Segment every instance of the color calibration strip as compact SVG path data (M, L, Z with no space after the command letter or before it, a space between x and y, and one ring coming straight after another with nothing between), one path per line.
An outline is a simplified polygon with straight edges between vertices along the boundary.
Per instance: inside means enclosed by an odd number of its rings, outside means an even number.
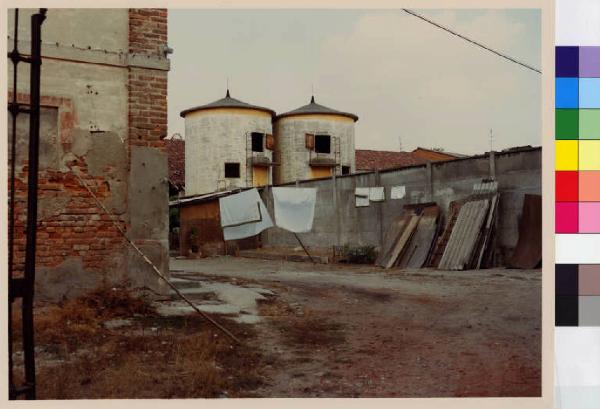
M600 98L599 87L600 69L600 0L555 0L556 14L555 36L556 52L556 131L555 136L556 152L556 182L555 287L556 291L555 306L555 397L554 404L556 409L600 409L600 325L597 318L600 314L598 283L600 279L600 233L594 233L600 213L594 218L593 209L599 201L598 161L594 155L599 133L598 109Z
M557 326L600 326L600 264L589 265L565 264L557 264L555 270L556 306L555 322Z
M555 218L555 230L557 234L575 235L600 234L600 47L557 46L556 50L555 117L556 168L555 177L556 189ZM600 264L557 264L555 274L556 301L555 306L555 326L600 326Z
M555 107L556 179L556 233L600 233L600 47L556 47L556 102Z

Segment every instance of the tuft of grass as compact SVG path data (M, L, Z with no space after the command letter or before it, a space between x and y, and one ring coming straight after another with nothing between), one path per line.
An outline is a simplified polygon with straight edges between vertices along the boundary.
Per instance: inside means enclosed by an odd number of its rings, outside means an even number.
M263 384L259 370L259 356L247 347L234 345L211 330L206 329L194 335L183 336L173 333L156 336L113 336L105 340L105 344L94 353L84 358L66 363L60 367L44 368L40 371L38 388L41 399L144 398L214 398L228 396L251 396L250 391Z
M345 342L345 337L342 324L338 323L323 317L312 316L310 312L302 317L296 317L283 320L278 320L276 324L288 344L293 345L330 346L335 345Z
M37 399L153 398L191 398L252 397L252 391L263 384L262 369L265 365L262 354L247 345L257 336L252 326L228 322L223 324L243 341L243 345L234 345L231 340L211 326L200 316L164 317L157 315L149 300L134 295L124 286L102 287L71 300L38 309L35 320L36 347L41 351L37 354ZM104 321L117 318L130 319L131 326L109 330L103 326ZM22 371L22 363L17 363L17 378Z
M104 321L116 318L132 318L135 314L154 315L155 311L149 300L132 295L124 284L117 286L102 286L81 296L44 309L42 313L38 313L35 318L36 343L46 345L50 347L57 346L73 351L87 339L92 339L102 335L104 331L102 325Z

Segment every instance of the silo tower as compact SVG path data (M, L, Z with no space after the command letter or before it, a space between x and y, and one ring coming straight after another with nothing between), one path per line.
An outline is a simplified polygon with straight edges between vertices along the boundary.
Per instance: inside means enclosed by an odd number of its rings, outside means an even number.
M272 121L276 113L270 109L246 103L231 97L228 89L225 98L203 105L184 110L180 114L185 120L185 186L186 196L201 194L241 187L261 186L272 182L271 170L274 142L272 131Z
M316 103L313 95L309 104L288 112L275 116L274 127L276 142L276 154L275 161L281 164L275 168L275 183L284 183L300 180L331 176L334 171L336 175L348 174L355 172L355 122L359 119L355 114L339 111Z

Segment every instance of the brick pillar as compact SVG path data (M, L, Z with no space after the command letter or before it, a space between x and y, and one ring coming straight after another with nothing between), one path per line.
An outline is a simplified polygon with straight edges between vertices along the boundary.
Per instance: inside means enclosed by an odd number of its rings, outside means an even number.
M167 135L167 75L169 68L169 62L164 53L167 46L167 9L129 9L129 114L130 180L128 193L130 222L129 236L164 274L168 275L168 177L166 147L164 139ZM164 290L164 285L135 251L131 250L128 258L129 274L134 286L146 286L159 291Z

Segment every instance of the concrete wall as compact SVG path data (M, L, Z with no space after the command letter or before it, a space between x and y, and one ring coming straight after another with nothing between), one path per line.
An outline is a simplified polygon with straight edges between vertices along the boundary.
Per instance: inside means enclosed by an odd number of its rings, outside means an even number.
M449 202L467 197L472 191L474 184L494 174L499 184L500 198L500 211L498 219L498 250L501 257L510 257L518 239L518 225L525 193L541 194L541 148L494 154L490 157L484 156L374 173L370 173L301 182L300 187L314 187L318 189L313 232L300 235L306 245L316 247L330 247L334 245L380 245L387 226L403 212L403 205L433 201L437 202L446 217ZM386 186L386 202L371 202L369 207L355 207L355 187ZM274 227L263 234L263 242L267 245L298 245L292 233ZM406 197L400 200L389 199L390 186L405 185ZM262 194L265 202L272 203L271 192L266 189Z
M272 135L271 115L263 111L243 109L221 109L204 110L188 113L185 117L185 133L186 137L185 150L185 191L187 196L252 185L252 177L247 174L253 170L246 161L248 153L258 155L251 152L251 132L259 132ZM225 178L224 167L225 162L240 163L240 178ZM260 154L272 161L272 151L265 149Z
M158 281L150 278L146 266L130 254L129 249L108 216L101 211L91 196L75 176L74 172L81 176L109 210L114 213L121 226L133 234L132 239L152 247L155 261L167 272L168 205L166 155L162 151L162 137L166 136L166 73L170 66L163 54L145 54L144 45L166 42L166 11L148 9L141 14L137 9L49 9L42 30L42 54L41 103L44 108L41 116L37 269L38 296L51 298L74 295L105 280L128 278L138 284L159 288ZM27 114L20 114L18 120L16 184L16 218L15 259L17 271L23 268L25 239L28 129ZM20 9L19 49L26 54L30 48L30 15L37 10ZM29 64L19 63L17 100L25 105L29 102ZM144 93L131 74L136 71L158 79L152 85L159 96ZM8 48L12 49L14 10L8 10ZM135 215L144 214L144 223L152 222L152 229L144 230ZM8 62L8 88L12 91L12 65ZM145 172L133 171L138 166L148 165ZM155 152L137 152L138 149L148 149ZM141 38L131 41L136 34Z
M301 115L280 118L275 122L274 127L276 142L277 159L282 165L275 167L275 182L279 184L291 182L297 180L311 179L311 168L309 163L311 153L305 146L305 134L327 134L332 136L331 155L318 154L322 157L334 159L335 148L333 138L338 138L340 142L340 164L344 166L351 166L351 173L356 171L355 158L355 141L354 120L343 116L327 115ZM337 167L338 173L341 173L341 167ZM316 157L314 151L312 157Z

